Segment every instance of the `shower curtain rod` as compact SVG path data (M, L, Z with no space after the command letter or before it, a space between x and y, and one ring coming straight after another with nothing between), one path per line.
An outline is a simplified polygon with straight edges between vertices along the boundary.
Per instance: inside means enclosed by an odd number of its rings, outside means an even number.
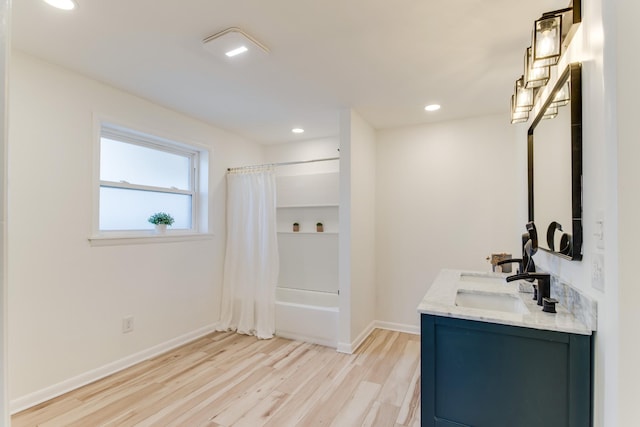
M296 161L275 163L265 164L259 165L245 166L229 168L227 170L228 172L248 169L255 168L270 166L281 166L301 164L320 162L324 161L339 160L339 157L333 157L331 158L325 158L309 160L301 161Z

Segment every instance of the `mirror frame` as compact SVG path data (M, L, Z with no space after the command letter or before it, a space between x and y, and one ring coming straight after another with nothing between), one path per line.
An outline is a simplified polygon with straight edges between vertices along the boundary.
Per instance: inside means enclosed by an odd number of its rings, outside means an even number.
M542 119L544 113L553 101L555 95L570 78L570 92L571 150L571 165L572 223L571 238L573 251L571 255L567 255L542 247L540 249L563 258L571 260L581 260L583 255L582 202L582 102L581 63L571 63L565 69L534 119L528 131L528 211L529 221L534 221L534 171L533 167L534 133L536 127Z

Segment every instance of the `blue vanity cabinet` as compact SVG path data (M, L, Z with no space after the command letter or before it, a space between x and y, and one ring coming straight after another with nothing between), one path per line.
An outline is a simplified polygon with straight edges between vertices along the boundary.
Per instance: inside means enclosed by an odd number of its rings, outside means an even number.
M431 427L587 427L592 425L592 336L542 330L422 314L421 319L421 414L422 426Z

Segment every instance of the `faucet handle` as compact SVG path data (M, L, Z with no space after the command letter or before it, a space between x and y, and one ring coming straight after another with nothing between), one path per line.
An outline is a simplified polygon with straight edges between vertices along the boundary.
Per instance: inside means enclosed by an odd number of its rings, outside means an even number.
M548 297L544 297L546 298L543 298L543 307L542 311L545 312L551 313L555 313L557 312L555 307L556 305L559 301L556 299Z
M510 259L505 259L501 260L496 263L496 266L502 266L506 264L517 263L518 263L518 269L516 274L518 274L522 272L523 268L523 259L519 258L508 258ZM509 266L509 270L505 271L505 270L502 271L507 273L511 272L510 268Z

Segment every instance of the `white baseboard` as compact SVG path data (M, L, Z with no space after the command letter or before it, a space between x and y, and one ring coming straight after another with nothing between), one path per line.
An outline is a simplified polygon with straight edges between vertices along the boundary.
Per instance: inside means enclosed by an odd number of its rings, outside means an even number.
M374 321L369 325L367 326L357 338L350 343L338 343L337 347L337 351L343 353L352 354L376 328L418 335L420 334L420 328L418 326L381 321Z
M350 343L344 343L340 342L337 344L336 351L341 353L352 354L351 345Z
M420 335L420 328L419 326L404 324L390 322L380 321L375 321L375 327L382 329L412 334L415 335Z
M13 400L10 403L10 413L14 414L78 388L127 368L131 366L166 352L215 331L216 324L212 324L139 352L77 376Z
M376 321L372 321L351 343L338 343L337 351L342 353L351 354L358 348L371 333L375 328Z

